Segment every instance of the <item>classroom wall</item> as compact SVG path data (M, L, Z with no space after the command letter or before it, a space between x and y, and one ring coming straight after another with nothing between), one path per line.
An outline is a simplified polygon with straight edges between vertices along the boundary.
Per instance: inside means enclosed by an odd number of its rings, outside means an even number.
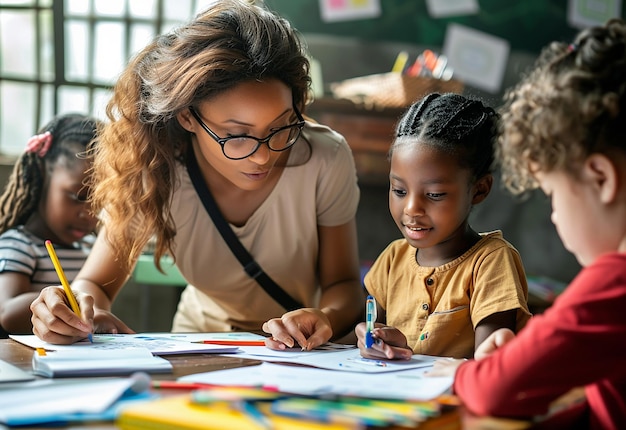
M266 0L267 4L291 20L302 33L311 55L320 61L327 92L329 83L353 77L389 71L398 52L405 50L415 55L428 48L439 52L449 19L429 20L423 1L393 0L382 0L383 18L325 25L319 18L318 0ZM534 193L525 201L519 201L504 191L497 180L494 188L486 201L474 208L469 222L477 231L502 230L506 238L520 251L528 275L548 277L563 282L569 282L581 268L574 257L563 247L551 222L549 202L540 192ZM514 2L503 2L499 0L480 0L484 14L458 18L453 21L509 39L512 50L509 57L503 81L503 91L493 94L467 86L464 94L480 98L489 105L497 107L501 102L504 89L514 84L531 65L541 47L550 40L568 40L576 32L565 23L566 0L529 0ZM136 331L163 331L171 329L171 320L180 292L179 288L160 286L142 286L131 282L122 291L114 306L114 311ZM387 184L361 184L361 196L357 216L360 258L365 262L374 260L389 242L401 236L389 214L387 203ZM0 160L0 184L5 184L12 167L11 163Z

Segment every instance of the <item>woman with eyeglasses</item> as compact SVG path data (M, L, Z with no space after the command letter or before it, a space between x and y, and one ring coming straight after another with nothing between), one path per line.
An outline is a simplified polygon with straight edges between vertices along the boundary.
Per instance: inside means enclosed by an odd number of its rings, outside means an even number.
M119 78L106 111L109 120L101 131L94 153L92 208L102 213L102 228L88 260L72 284L81 307L83 319L78 318L65 304L62 288L48 287L32 304L34 333L47 342L65 344L87 337L89 333L131 333L131 329L111 313L112 302L129 277L140 253L151 238L156 239L155 262L169 253L189 284L183 293L173 323L172 331L202 332L263 330L271 335L265 345L275 349L294 347L310 349L349 333L360 318L364 301L360 280L355 222L359 194L353 158L345 139L328 128L305 121L302 114L309 92L308 62L295 30L283 19L269 11L240 0L218 1L188 24L159 37L134 57ZM205 205L211 197L235 237L254 260L244 268L219 232ZM266 292L262 278L270 278L277 287Z

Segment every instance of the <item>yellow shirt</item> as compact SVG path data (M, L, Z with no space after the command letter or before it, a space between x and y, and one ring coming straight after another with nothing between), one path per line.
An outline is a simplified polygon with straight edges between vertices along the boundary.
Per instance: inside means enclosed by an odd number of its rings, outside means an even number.
M368 291L386 311L386 324L395 327L405 334L414 353L460 358L473 356L475 335L474 329L483 319L495 313L517 309L517 330L521 329L531 316L527 306L528 288L520 255L514 247L504 239L500 231L481 233L481 240L457 259L438 267L421 267L416 260L416 249L410 246L406 240L400 239L393 242L383 251L365 277L365 284Z

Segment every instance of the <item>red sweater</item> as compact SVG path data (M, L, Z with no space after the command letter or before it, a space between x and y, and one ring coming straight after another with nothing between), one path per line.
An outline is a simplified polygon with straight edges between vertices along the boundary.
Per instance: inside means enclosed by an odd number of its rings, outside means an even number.
M573 388L584 386L589 410L589 427L596 429L626 429L626 254L613 253L602 256L591 265L583 269L556 301L544 314L533 317L515 339L487 358L462 364L455 375L454 390L469 410L479 415L525 418L546 413L550 402Z

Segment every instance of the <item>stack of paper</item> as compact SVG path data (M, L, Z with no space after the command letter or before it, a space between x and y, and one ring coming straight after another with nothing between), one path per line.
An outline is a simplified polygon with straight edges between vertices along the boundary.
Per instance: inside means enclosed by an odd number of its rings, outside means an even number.
M39 351L34 353L32 361L33 372L38 375L48 377L95 376L127 375L140 371L151 373L172 373L172 365L168 360L154 355L146 348L130 348L118 350L101 350L96 352L84 350L78 351L64 351L43 352Z
M155 397L146 390L149 385L142 379L149 379L145 374L143 378L101 378L87 379L83 378L53 379L39 379L34 381L0 385L0 423L11 426L37 425L47 423L64 423L76 421L96 421L114 420L118 413L117 407L137 401L146 401Z

